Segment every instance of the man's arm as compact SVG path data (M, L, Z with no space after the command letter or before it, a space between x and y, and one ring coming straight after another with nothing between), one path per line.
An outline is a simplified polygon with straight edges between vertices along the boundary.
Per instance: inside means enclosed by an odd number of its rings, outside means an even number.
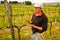
M32 27L35 28L39 30L43 30L43 28L41 27L36 26L31 24Z
M39 30L43 30L43 28L41 27L36 26L32 24L31 25L32 21L26 20L26 23L27 21L30 25L30 26Z
M25 21L29 23L29 24L34 23L32 21L28 20Z

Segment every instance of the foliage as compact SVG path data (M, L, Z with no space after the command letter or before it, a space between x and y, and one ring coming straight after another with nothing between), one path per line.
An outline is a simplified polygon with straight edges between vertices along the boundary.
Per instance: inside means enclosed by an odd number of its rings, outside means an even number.
M33 4L29 1L25 1L25 5L30 5Z
M24 5L24 4L11 4L11 8L12 8L12 23L13 23L13 25L16 25L19 26L23 24L25 25L29 25L27 23L25 20L31 20L33 14L34 8L33 5L30 5L30 6L29 5ZM59 12L60 12L59 8L60 8L60 6L54 6L54 5L51 6L50 5L45 5L42 7L43 11L48 18L48 20L49 22L53 22L54 20L57 20L60 21L60 15L59 15L60 13ZM51 36L50 36L50 27L51 27L50 24L48 24L48 30L46 31L45 36L47 37L45 38L46 40L50 39L50 40L60 40L59 36L60 37L60 32L59 32L60 31L60 23L56 23L57 24L53 23L52 30L51 32L52 32ZM5 7L4 4L0 4L0 28L4 29L3 28L5 29L7 27L9 26L9 21L8 21L8 17L6 13ZM26 38L25 37L27 37L28 39L30 40L31 38L30 38L30 32L31 32L31 29L30 28L27 28L25 29L25 27L21 30L21 40L26 40ZM11 40L11 37L10 38L6 36L10 35L10 33L8 32L4 34L4 36L0 35L0 40L4 40L5 39L5 40ZM28 35L26 36L25 33L28 33ZM17 33L17 32L15 31ZM1 37L3 37L1 38ZM9 4L10 5L10 4ZM17 37L17 36L16 36ZM17 39L17 38L16 38ZM29 39L30 38L30 39ZM46 38L47 38L47 39Z

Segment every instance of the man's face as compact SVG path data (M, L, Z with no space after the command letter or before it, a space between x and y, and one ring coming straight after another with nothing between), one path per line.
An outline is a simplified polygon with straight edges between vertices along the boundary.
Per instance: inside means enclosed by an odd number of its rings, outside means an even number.
M39 7L35 7L35 12L37 13L41 11L41 8Z

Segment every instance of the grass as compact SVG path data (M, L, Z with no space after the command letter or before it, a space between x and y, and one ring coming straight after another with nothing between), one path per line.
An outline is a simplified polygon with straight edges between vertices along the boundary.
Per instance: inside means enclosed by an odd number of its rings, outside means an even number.
M45 40L60 40L59 36L60 38L60 23L58 22L53 22L53 25L51 31L51 37L50 34L50 28L49 27L51 26L48 26L48 29L45 33ZM22 28L20 34L20 39L23 40L32 40L31 35L31 27L27 26L26 26ZM1 29L0 32L0 40L12 40L11 37L10 29ZM17 40L18 38L17 29L15 29L15 39ZM55 26L55 24L56 24L56 25ZM55 29L55 27L56 27L56 28ZM7 30L8 30L8 31L7 32Z

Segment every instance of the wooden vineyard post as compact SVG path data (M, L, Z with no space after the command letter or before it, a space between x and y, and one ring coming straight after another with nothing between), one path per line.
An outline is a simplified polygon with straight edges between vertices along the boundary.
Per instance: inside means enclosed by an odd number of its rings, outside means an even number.
M52 35L52 31L51 33L52 27L52 22L50 22L50 36Z
M12 40L15 40L14 31L14 29L12 23L12 19L11 10L9 8L7 0L4 0L5 7L6 9L6 13L7 13L10 26L11 33L12 35Z

